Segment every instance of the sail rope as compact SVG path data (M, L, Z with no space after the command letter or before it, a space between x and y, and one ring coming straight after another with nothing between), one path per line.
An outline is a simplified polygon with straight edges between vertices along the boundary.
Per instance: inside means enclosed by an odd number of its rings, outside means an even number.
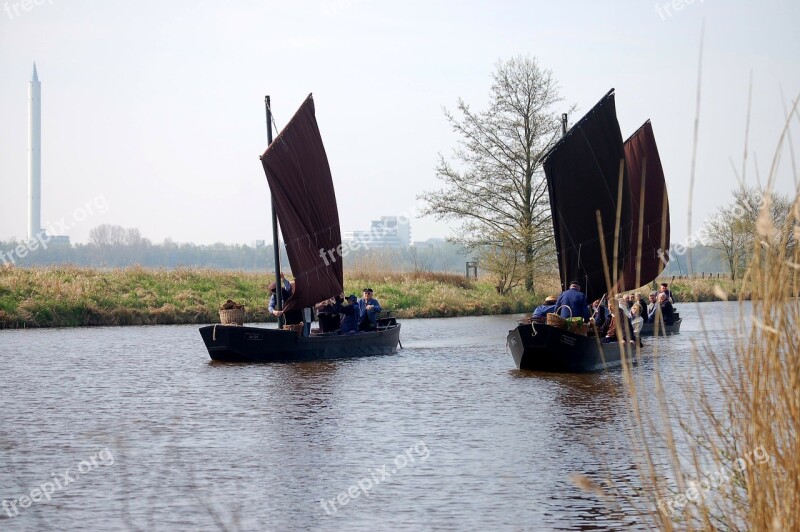
M279 134L281 131L278 127L270 104L267 104L267 110L268 108L270 119L271 117L272 124L277 135L280 136Z

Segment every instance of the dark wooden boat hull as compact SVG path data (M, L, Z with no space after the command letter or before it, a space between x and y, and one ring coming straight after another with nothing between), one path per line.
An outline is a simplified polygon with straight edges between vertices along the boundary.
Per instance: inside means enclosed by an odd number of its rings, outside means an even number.
M658 324L658 335L663 336L675 334L679 334L682 321L682 318L679 318L670 325L664 324ZM643 336L655 336L655 323L644 323L640 335Z
M596 372L605 369L621 366L622 362L621 354L625 355L627 350L620 347L618 343L600 344L596 337L578 335L544 324L521 324L508 333L507 341L517 368L523 370L572 373Z
M258 327L213 325L200 328L200 332L211 358L216 361L258 363L311 361L381 355L395 353L399 342L400 324L395 324L381 330L350 335L341 335L333 333L301 337L292 331Z

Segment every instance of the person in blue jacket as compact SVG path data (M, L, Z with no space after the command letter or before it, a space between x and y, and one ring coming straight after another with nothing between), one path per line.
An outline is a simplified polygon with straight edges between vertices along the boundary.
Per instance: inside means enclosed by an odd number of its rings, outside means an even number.
M336 310L341 314L340 330L340 334L354 334L359 332L359 322L360 310L358 304L357 298L354 294L350 294L342 303L337 300Z
M571 317L582 317L584 321L588 321L590 316L586 295L581 290L581 285L574 281L570 283L569 288L561 293L558 298L555 305L556 309L566 305L571 311ZM570 311L565 308L561 308L558 312L562 318L570 318Z
M556 296L548 296L542 305L537 306L534 310L532 314L532 321L539 323L544 323L546 319L546 314L554 312L556 307L555 304L557 300Z
M373 298L373 290L370 288L365 288L363 292L363 297L358 300L359 312L359 328L362 332L376 329L378 316L382 309L378 300Z

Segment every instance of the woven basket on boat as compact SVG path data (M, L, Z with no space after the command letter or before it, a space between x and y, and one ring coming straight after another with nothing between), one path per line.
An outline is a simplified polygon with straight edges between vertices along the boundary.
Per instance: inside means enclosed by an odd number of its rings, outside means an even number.
M230 309L228 310L220 310L219 312L220 320L221 324L232 325L240 325L240 326L244 324L245 313L245 309Z
M567 305L562 305L555 310L555 312L547 313L546 318L546 324L550 326L562 329L566 329L567 325L567 320L561 317L559 313L562 308L566 308L569 310L570 318L572 317L572 313L571 308Z
M299 323L301 324L287 324L283 325L283 330L293 331L299 336L301 336L304 328L304 323Z
M578 317L579 318L570 318L566 320L566 330L573 333L583 335L587 335L588 331L588 325L584 323L582 318Z

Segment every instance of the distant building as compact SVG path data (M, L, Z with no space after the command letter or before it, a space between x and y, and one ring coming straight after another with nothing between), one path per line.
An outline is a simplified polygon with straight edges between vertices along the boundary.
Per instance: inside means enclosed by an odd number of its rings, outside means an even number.
M369 231L351 231L343 233L342 237L343 243L354 242L358 242L366 246L377 248L408 248L411 243L410 223L408 219L395 216L382 216L380 220L375 220L371 222Z
M436 247L439 247L447 243L447 240L443 238L432 237L424 241L416 241L412 243L413 247L418 248L427 248L432 249Z

